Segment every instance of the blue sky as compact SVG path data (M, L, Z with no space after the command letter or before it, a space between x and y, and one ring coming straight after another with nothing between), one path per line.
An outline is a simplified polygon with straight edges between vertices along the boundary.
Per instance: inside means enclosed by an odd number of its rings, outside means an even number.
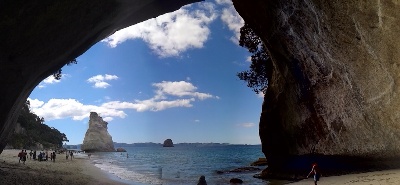
M78 64L67 66L62 69L63 75L61 80L56 80L51 76L40 83L30 95L31 110L39 116L44 118L46 124L57 129L66 134L71 144L82 144L88 125L88 118L91 111L99 113L108 123L108 130L114 141L127 143L150 142L161 143L169 137L174 143L191 142L223 142L238 144L260 144L258 133L258 123L263 99L248 88L245 82L239 80L235 74L249 68L249 52L238 45L239 29L243 25L243 21L234 9L230 1L217 0L193 4L175 11L121 30L93 46L86 52L77 58Z

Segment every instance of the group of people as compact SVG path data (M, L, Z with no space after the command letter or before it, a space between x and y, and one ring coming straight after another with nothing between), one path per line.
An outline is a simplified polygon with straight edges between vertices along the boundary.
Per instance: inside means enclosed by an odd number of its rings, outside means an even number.
M31 159L39 161L48 161L49 157L49 153L48 151L44 152L43 151L36 155L36 150L31 150L29 153L29 159ZM25 164L26 159L28 158L28 153L25 151L27 150L21 150L18 154L19 159L18 163L21 163ZM56 155L57 157L56 151L52 151L54 152L50 152L50 160L54 162L56 162ZM71 157L71 161L74 155L72 151L67 152L66 150L66 158L68 161L68 157Z
M45 152L39 152L38 156L36 150L31 150L29 153L29 159L31 159L41 161L48 161L49 156L47 151ZM19 161L19 163L23 162L24 165L27 158L28 154L26 150L20 150L22 151L18 153ZM54 151L52 152L50 152L50 160L54 162L55 162L56 158L56 152Z
M67 161L69 157L69 155L72 161L73 156L73 152L71 151L67 152L66 153L66 159Z

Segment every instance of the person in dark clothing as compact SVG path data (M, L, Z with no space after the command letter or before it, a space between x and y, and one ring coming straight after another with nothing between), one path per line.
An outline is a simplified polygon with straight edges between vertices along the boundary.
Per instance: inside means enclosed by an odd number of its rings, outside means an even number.
M32 159L33 151L31 150L29 154L30 158L30 161Z
M36 149L33 153L33 159L36 160Z
M24 152L23 150L22 159L24 165L27 158L27 154L26 149Z
M24 152L22 149L22 151L18 153L19 160L19 164L21 160L22 162Z
M197 184L198 185L207 185L207 183L205 179L205 177L203 174L202 177L201 175Z
M52 153L53 161L54 163L56 158L56 153L54 152Z
M312 168L310 172L307 176L308 179L310 175L313 174L314 176L314 184L317 185L317 183L319 180L321 175L320 172L319 168L317 164L318 163L313 163Z

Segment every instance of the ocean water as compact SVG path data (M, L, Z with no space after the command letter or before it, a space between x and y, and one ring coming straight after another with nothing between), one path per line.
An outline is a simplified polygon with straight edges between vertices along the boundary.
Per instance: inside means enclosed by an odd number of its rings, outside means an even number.
M205 175L208 185L218 185L229 184L230 178L239 178L243 180L244 184L253 185L258 185L277 184L251 177L258 172L225 173L221 174L215 173L218 171L227 171L242 167L248 167L250 163L264 156L259 145L227 145L225 146L203 146L199 147L193 146L186 146L164 147L159 146L137 147L126 147L127 152L122 153L118 152L106 153L96 153L92 155L92 162L99 168L131 184L140 185L196 185L198 180L201 175ZM262 165L261 170L265 168Z

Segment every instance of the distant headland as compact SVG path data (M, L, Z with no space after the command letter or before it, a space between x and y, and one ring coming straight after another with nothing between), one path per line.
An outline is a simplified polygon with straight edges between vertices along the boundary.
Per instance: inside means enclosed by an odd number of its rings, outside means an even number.
M198 147L213 146L239 146L244 145L242 146L251 145L253 144L240 144L220 143L214 143L212 142L208 143L204 143L196 142L194 143L178 143L174 144L175 147L186 146ZM123 147L121 148L130 147L142 147L157 146L162 147L163 145L163 143L146 142L142 143L122 143L114 142L114 147L116 148ZM81 144L77 144L79 145L65 145L62 147L69 149L79 149L81 146ZM254 144L254 146L259 145L261 144Z

